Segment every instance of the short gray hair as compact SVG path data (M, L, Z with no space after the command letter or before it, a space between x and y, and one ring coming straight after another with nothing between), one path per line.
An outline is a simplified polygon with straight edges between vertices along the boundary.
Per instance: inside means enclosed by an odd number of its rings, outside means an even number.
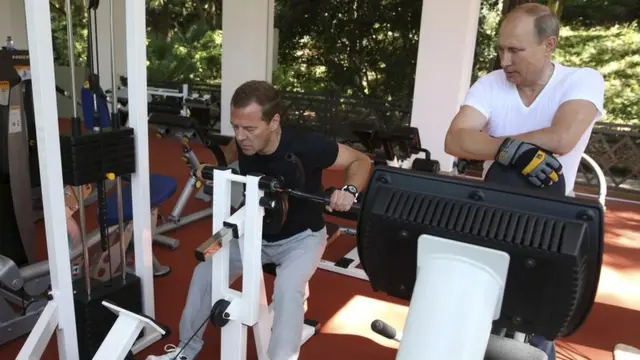
M525 3L512 10L511 13L523 13L533 18L534 18L534 28L538 38L541 42L550 37L553 36L557 38L559 37L560 22L547 6L535 3Z

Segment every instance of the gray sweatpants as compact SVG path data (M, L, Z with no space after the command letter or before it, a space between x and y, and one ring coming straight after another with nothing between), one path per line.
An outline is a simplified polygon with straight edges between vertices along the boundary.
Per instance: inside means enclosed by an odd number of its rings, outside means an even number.
M268 351L271 360L284 360L297 359L300 347L304 318L304 305L305 287L318 266L327 243L326 228L316 232L307 230L289 238L273 243L262 242L262 263L273 263L277 264L277 275L274 287L274 296L277 300L274 305L274 319ZM212 306L211 293L212 279L211 260L197 265L192 276L185 307L182 314L179 329L180 342L179 347L183 348L182 354L194 359L203 346L204 325L199 331L200 326L208 317ZM242 273L241 256L237 240L231 241L229 268L230 282L235 281ZM197 333L187 346L186 342L197 330Z

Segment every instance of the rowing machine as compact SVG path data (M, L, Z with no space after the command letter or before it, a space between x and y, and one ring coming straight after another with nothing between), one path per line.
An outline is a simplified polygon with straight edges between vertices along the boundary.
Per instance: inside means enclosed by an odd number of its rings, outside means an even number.
M118 127L115 121L113 129L82 132L79 120L75 115L72 120L72 134L59 136L55 98L50 8L38 1L25 1L25 8L29 51L37 61L32 63L32 76L34 87L34 107L42 183L48 256L51 279L51 289L48 302L31 333L17 356L17 360L41 358L53 333L57 330L57 350L59 358L72 360L91 357L95 354L94 359L124 359L127 354L136 353L160 339L165 330L153 323L154 314L151 239L148 156L146 115L141 84L144 80L145 50L137 45L145 40L145 3L126 1L127 60L130 72L138 75L132 89L132 128ZM63 182L74 187L99 182L105 178L105 171L108 177L132 174L133 215L135 263L135 274L129 273L112 278L110 284L103 283L89 291L92 283L87 270L83 279L72 281L64 205ZM90 26L99 1L91 1L87 10ZM101 225L101 245L106 243L106 229ZM66 12L70 21L71 1L66 1ZM110 3L111 25L113 21L113 0ZM106 299L118 303L121 308L110 303ZM73 30L67 21L69 34ZM79 212L84 210L79 201ZM105 212L100 210L101 221ZM86 149L99 149L98 153ZM89 252L84 251L85 261Z

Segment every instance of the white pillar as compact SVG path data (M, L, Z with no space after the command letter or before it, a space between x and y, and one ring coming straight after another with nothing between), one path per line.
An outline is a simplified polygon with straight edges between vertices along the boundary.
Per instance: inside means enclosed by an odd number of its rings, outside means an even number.
M25 9L25 4L24 0L5 0L0 3L0 46L4 46L7 36L11 36L14 42L15 48L21 50L25 50L28 48Z
M112 88L111 55L110 32L111 28L110 15L110 1L113 1L113 7L114 39L116 84L120 84L119 80L119 76L126 75L126 36L125 13L125 1L121 0L102 0L96 12L97 22L96 26L98 41L97 45L99 60L99 65L100 85L104 90Z
M458 0L454 1L424 0L423 4L412 112L411 125L418 128L423 146L431 152L432 158L439 161L442 171L451 171L454 158L444 152L445 136L451 121L457 112L470 85L480 6L481 0Z
M273 33L274 11L274 0L223 0L222 28L223 32L221 105L221 133L225 135L232 135L233 131L230 122L230 101L233 93L239 85L249 80L262 80L271 82L273 66Z

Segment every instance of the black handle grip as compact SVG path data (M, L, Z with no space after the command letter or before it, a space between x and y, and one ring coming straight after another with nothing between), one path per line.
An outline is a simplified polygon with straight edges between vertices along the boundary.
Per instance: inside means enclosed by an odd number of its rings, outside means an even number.
M327 198L327 205L329 204L328 200L329 202L332 193L337 190L335 187L330 187L326 189L325 192L327 195L326 200ZM352 211L359 212L361 209L361 204L359 203L353 203L351 208L352 209L347 212L354 212ZM356 201L358 200L356 197Z
M376 333L384 337L392 340L396 338L397 332L396 334L396 329L391 326L383 321L381 320L374 320L371 324L371 329Z
M316 202L326 205L330 205L330 197L333 190L328 190L325 192L329 194L324 196L305 193L299 191L293 190L285 190L286 193L291 196L302 198ZM353 203L351 208L348 212L356 211L354 212L360 211L360 204L357 203Z

